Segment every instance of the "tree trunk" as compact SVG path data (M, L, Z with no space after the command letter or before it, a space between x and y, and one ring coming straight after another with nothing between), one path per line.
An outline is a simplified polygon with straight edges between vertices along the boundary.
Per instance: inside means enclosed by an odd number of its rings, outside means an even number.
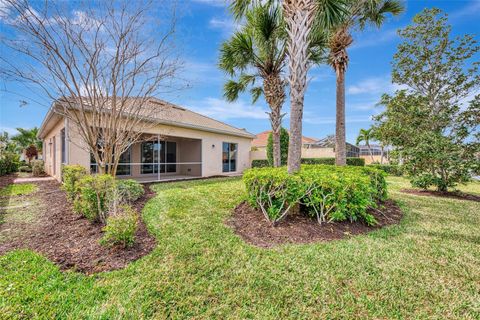
M336 166L346 166L346 145L345 122L345 73L344 69L337 69L336 90L336 123L335 150Z
M266 101L269 105L270 109L269 115L272 129L273 151L273 164L275 168L281 166L281 152L280 135L282 118L281 109L283 105L285 99L285 95L284 84L279 74L274 74L276 75L271 75L264 78L264 93Z
M374 159L372 149L369 144L370 143L366 143L367 146L369 151L372 163L374 162Z
M309 44L309 34L311 30L314 18L316 8L316 4L314 0L285 0L283 3L284 15L289 35L287 48L289 67L290 101L291 106L289 148L288 153L288 173L294 173L300 171L301 160L302 138L302 124L304 96L307 84L307 75L309 67L309 56L308 52Z

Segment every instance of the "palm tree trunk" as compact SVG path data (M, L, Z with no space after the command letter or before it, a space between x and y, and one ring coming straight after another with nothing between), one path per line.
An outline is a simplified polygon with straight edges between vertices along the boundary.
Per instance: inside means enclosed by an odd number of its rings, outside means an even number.
M264 78L264 90L265 98L271 110L269 113L272 130L273 150L273 164L275 168L281 166L281 150L280 135L282 118L281 109L283 105L285 99L285 95L284 84L279 74L273 75Z
M346 166L346 144L345 121L345 72L343 68L338 68L336 74L337 72L336 85L336 137L335 150L336 166Z
M288 156L288 173L294 173L300 171L301 159L302 137L302 124L304 96L307 84L307 74L309 67L308 57L309 39L309 35L313 23L316 6L315 0L285 0L283 3L284 15L287 26L289 36L287 50L289 58L289 73L290 95L291 112L290 117L290 132Z

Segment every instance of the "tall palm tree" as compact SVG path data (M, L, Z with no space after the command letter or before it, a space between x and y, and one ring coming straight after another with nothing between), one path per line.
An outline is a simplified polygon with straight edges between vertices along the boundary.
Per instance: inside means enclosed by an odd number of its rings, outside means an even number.
M232 38L223 44L221 48L219 67L234 79L228 80L224 86L224 96L229 102L237 99L240 94L249 88L254 104L262 94L270 108L269 116L272 128L273 146L273 162L276 167L281 165L280 132L283 115L281 111L285 98L285 83L283 76L286 59L286 40L287 36L281 10L278 6L257 4L244 13L245 22L241 29L234 34Z
M404 11L404 7L401 1L397 0L349 0L347 4L347 12L333 30L329 43L330 50L329 61L336 74L336 141L335 150L336 164L341 166L346 165L346 145L345 122L345 75L348 64L349 58L347 51L348 47L353 43L353 39L351 35L351 30L355 28L363 30L368 23L378 27L383 24L388 14L397 15Z
M374 160L372 150L370 146L370 142L373 138L373 132L372 128L368 128L370 129L360 129L359 135L358 136L356 142L357 145L362 142L364 142L368 149L371 157L372 162L374 162Z
M300 170L302 141L302 124L304 97L307 86L307 74L310 67L313 63L318 63L318 57L313 58L318 52L318 48L322 48L323 34L334 25L336 25L344 14L344 0L283 0L283 8L289 36L288 41L289 76L290 92L290 104L291 108L290 121L290 135L288 157L288 173L294 173Z

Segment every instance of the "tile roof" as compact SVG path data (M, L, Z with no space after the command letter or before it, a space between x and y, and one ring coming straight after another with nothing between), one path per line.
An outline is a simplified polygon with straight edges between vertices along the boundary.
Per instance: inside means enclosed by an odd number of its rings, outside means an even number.
M268 138L268 137L272 131L268 130L257 134L253 140L252 141L252 146L255 147L263 147L267 146ZM302 143L305 144L312 143L318 140L313 138L302 136Z

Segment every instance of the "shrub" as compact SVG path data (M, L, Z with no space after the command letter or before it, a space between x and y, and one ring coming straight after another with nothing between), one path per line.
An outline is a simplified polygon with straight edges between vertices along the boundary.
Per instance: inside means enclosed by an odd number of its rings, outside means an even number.
M86 170L83 166L77 165L66 165L62 167L62 172L63 188L66 192L69 199L73 201L77 196L78 191L77 186L78 181L82 178L87 174Z
M32 172L32 168L29 166L22 166L18 167L18 172L24 172L28 173Z
M335 158L330 158L326 157L324 158L302 158L301 161L302 164L318 164L331 165L335 165ZM352 166L364 166L365 164L365 159L361 158L350 157L346 159L346 161L347 165Z
M127 205L123 205L118 208L116 212L110 214L106 221L106 226L103 228L104 234L100 242L103 245L107 246L120 245L125 248L133 245L135 240L135 234L138 227L138 216L134 209Z
M0 176L12 173L17 171L19 166L20 166L19 161L19 155L16 154L12 152L7 152L9 151L3 152L3 150L0 154Z
M31 163L32 168L32 172L33 176L40 176L44 174L45 173L44 168L44 161L42 160L32 160Z
M385 173L373 168L348 166L342 167L323 165L304 165L299 173L290 176L284 168L260 168L247 170L244 174L244 180L248 194L248 199L251 205L260 209L269 221L274 224L284 217L292 207L300 204L304 206L308 214L316 217L319 223L326 221L342 221L346 220L355 221L360 219L371 225L375 223L375 219L367 210L372 207L376 207L378 201L385 200L387 195Z
M131 179L127 179L129 180L121 180L117 181L116 185L119 195L124 201L129 202L133 202L140 198L144 193L144 189L142 185L136 181Z
M289 135L288 131L284 128L282 127L280 130L280 149L281 165L287 165L288 151L289 139ZM270 166L273 166L274 161L273 160L273 133L271 132L268 137L267 145L266 150L267 156L267 160Z
M252 168L257 168L270 167L268 160L265 160L259 159L257 160L252 160Z
M74 201L74 210L82 214L88 219L93 222L100 222L105 223L108 214L108 210L115 190L115 179L110 175L105 174L101 175L86 175L78 181L78 195Z
M267 168L249 169L244 173L243 178L247 188L250 204L255 207L260 208L266 219L274 224L283 218L294 205L298 204L299 200L304 193L302 181L298 175L291 175L287 173L286 168L281 167L279 168Z
M369 164L368 167L370 167L378 169L384 172L389 175L397 176L401 176L403 175L403 171L401 166L397 165L387 164Z

